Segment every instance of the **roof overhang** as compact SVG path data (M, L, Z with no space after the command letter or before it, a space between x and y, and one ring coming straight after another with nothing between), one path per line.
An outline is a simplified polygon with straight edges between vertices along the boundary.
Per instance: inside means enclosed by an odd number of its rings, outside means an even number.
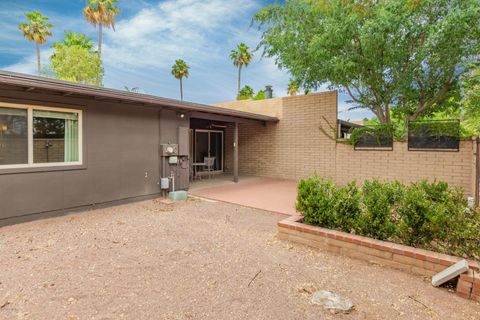
M279 118L252 113L223 108L202 104L182 101L144 94L87 85L86 85L46 78L4 71L0 71L0 84L22 88L25 92L31 92L40 91L62 96L88 97L98 100L114 102L135 105L147 106L167 108L190 113L192 117L215 120L222 119L229 122L278 122Z

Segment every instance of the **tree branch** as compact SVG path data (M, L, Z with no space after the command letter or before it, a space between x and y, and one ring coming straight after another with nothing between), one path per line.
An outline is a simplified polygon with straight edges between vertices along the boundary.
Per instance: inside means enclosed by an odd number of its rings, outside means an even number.
M428 100L422 103L414 112L409 119L413 121L418 118L419 115L425 111L430 107L441 100L446 94L450 88L452 84L453 74L454 76L454 70L452 70L449 75L448 80L436 94L428 101Z

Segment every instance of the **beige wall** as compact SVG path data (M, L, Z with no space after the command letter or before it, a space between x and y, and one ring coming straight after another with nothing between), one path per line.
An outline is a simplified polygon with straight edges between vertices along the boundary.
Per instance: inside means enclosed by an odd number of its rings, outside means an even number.
M239 131L239 174L289 179L298 179L303 178L315 172L322 176L334 179L337 183L343 184L356 179L360 183L367 179L377 178L401 181L407 183L424 179L445 181L453 185L463 187L468 195L474 194L474 141L461 141L460 152L430 152L408 151L406 143L396 142L393 151L355 151L351 145L344 143L339 143L328 137L318 128L322 127L328 135L336 136L329 124L336 128L337 114L337 92L324 92L314 94L276 99L281 101L280 121L276 123L269 123L264 126L240 124ZM225 170L231 173L232 165L232 156L233 128L229 126L226 130L226 147ZM255 101L255 108L264 109L269 107L268 101L261 106L261 101Z
M220 103L214 106L230 109L247 112L260 114L280 118L282 115L283 98L272 98L274 99L256 100L244 100L228 102Z
M415 151L408 151L408 145L404 142L395 142L393 151L355 151L352 146L348 144L338 143L336 150L336 182L342 184L347 183L352 180L362 181L377 177L387 180L397 180L406 183L422 180L441 180L464 188L467 194L473 195L475 164L474 160L475 144L471 141L461 141L459 152Z

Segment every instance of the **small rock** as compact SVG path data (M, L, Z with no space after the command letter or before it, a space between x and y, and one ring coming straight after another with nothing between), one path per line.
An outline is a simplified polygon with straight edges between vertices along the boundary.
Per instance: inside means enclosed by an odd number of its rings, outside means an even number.
M331 312L336 313L340 312L347 313L351 312L353 308L353 303L349 300L335 293L328 291L323 290L315 292L312 298L311 302L314 304L320 305L324 307L324 309L330 310Z

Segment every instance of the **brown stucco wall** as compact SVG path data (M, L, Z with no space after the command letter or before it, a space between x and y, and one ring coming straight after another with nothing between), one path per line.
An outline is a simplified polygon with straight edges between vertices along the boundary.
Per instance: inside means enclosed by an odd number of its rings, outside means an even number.
M475 144L471 141L461 141L460 152L428 152L408 151L406 143L396 142L393 151L355 151L351 145L344 143L338 143L325 135L336 136L329 124L335 128L337 117L337 92L323 92L304 96L287 97L282 99L282 115L278 123L264 126L254 125L239 125L239 170L241 175L254 175L287 179L300 179L314 173L330 178L341 185L356 179L360 183L367 179L377 178L387 180L398 180L407 183L424 179L445 181L452 185L463 187L468 195L473 195L475 166L474 158ZM231 158L232 126L226 129L226 164L227 172L231 172L232 164ZM324 128L325 134L318 128Z
M83 110L84 132L84 165L76 168L50 168L43 170L30 170L30 172L13 172L0 170L0 225L5 224L3 219L72 208L158 194L160 190L158 185L160 172L159 144L163 142L177 143L178 125L189 126L189 119L178 120L174 111L163 110L161 118L166 121L159 121L159 108L103 102L90 99L74 98L24 92L3 91L0 101L14 103L77 109Z

